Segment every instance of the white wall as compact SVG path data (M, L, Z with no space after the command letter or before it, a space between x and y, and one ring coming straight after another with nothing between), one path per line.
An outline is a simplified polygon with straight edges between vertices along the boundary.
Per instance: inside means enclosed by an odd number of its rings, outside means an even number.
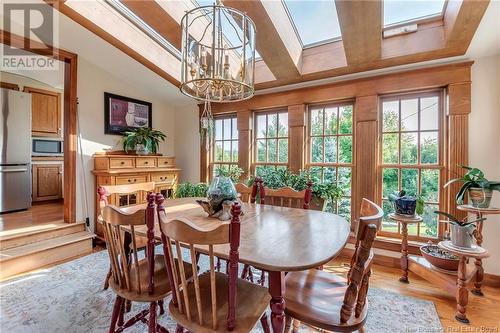
M190 182L195 183L200 181L200 138L198 126L199 113L197 105L193 101L193 104L181 108L176 111L175 116L176 129L175 134L175 142L176 164L181 169L180 182Z
M472 111L470 115L469 130L469 164L484 171L487 179L500 181L500 54L488 57L475 59L472 69ZM500 215L490 215L485 222L483 231L484 239L483 245L492 256L484 261L485 272L492 274L500 275ZM494 192L491 206L500 207L500 192Z
M108 92L150 102L152 103L152 121L153 127L162 131L167 135L166 142L160 144L160 153L167 155L175 155L174 149L175 145L175 115L174 108L170 106L168 102L148 92L148 86L139 86L131 82L124 81L83 59L79 57L78 64L78 78L77 85L78 91L80 128L82 134L83 166L78 158L77 163L77 221L83 220L86 216L84 209L83 174L85 174L87 187L87 197L89 208L89 216L93 227L96 186L92 172L93 166L92 155L97 151L114 147L120 148L120 136L104 134L104 92Z

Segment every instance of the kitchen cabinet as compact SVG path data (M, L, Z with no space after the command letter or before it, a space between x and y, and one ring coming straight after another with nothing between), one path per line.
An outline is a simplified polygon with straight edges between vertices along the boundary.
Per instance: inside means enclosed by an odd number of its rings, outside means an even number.
M62 137L61 114L61 93L29 87L25 87L24 91L32 94L32 135L34 136L57 137Z
M62 195L63 167L63 163L54 163L40 164L32 164L32 201L34 202L39 201L61 199Z

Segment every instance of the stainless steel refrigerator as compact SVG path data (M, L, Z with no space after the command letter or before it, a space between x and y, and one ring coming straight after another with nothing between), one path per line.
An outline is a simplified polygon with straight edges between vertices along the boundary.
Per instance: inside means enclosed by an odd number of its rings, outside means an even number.
M0 120L0 213L30 208L31 206L31 98L30 94L8 89L1 89L0 100L1 109Z

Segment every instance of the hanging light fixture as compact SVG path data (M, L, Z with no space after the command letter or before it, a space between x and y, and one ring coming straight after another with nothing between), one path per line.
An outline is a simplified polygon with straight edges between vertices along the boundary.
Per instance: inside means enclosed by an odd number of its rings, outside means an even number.
M255 39L255 26L252 20L244 13L238 10L223 6L219 0L217 4L198 7L186 12L182 20L182 63L181 84L180 88L182 93L195 99L207 102L229 102L245 100L252 97L254 93Z

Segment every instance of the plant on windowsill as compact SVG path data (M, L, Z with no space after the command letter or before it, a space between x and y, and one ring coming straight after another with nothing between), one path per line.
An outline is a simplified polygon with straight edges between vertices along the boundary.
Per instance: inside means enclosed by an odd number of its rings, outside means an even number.
M160 142L164 142L166 137L165 134L158 130L152 129L148 127L142 127L140 128L136 128L129 131L125 131L123 134L123 147L124 151L128 153L129 151L134 150L137 155L141 155L156 154L158 150Z
M243 173L243 169L239 167L235 166L230 167L232 168L224 167L220 165L216 167L215 172L216 176L219 177L227 177L231 179L234 183L238 182L240 178Z
M195 184L187 182L186 183L182 183L178 185L174 195L175 198L179 198L200 197L206 197L207 195L208 188L208 184L204 183L199 183Z
M464 202L465 193L468 193L470 199L473 207L480 208L489 208L493 192L494 191L500 191L500 181L490 181L484 177L484 172L477 168L461 165L460 166L465 169L468 170L465 175L459 178L452 179L443 186L446 187L455 182L463 182L462 186L456 195L456 203L460 205Z
M389 195L389 201L394 204L395 213L403 216L414 217L415 213L421 216L424 212L424 207L425 203L423 198L421 195L413 196L407 196L405 190L401 190L400 192L396 192Z

